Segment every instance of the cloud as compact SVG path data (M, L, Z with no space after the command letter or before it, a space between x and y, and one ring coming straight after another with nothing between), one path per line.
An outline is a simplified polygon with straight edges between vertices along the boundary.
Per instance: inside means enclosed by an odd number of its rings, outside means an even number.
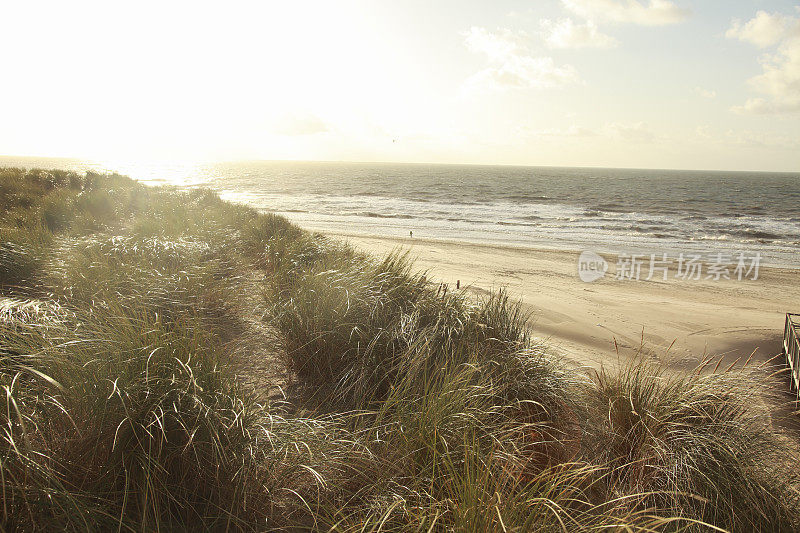
M561 0L567 9L578 15L587 19L621 23L627 23L648 26L660 26L678 23L686 19L689 15L689 10L681 8L668 0L649 0L646 4L637 0Z
M641 122L635 123L608 123L604 125L603 132L608 136L614 138L631 142L642 143L648 143L653 142L656 138L656 134L650 130L645 123Z
M513 32L507 29L501 29L494 33L479 27L474 27L464 33L465 44L471 51L484 54L490 63L488 67L469 77L465 83L465 88L472 90L490 89L494 90L556 87L578 82L580 78L575 68L570 65L557 65L552 57L536 56L531 53L527 45L529 38L524 32Z
M608 48L616 46L618 42L612 37L600 32L595 23L590 20L583 24L577 24L571 19L567 18L557 21L545 19L540 22L547 45L552 48Z
M549 57L532 57L525 56L511 58L500 66L487 68L469 77L465 83L467 87L476 88L509 89L542 88L552 88L576 82L580 79L576 71L571 65L556 66L553 59Z
M761 48L769 47L794 34L800 36L800 21L796 18L777 13L771 14L764 11L758 11L755 17L744 24L736 18L725 34L727 38L733 38L756 45Z
M769 133L755 132L748 130L737 131L733 130L727 130L724 137L724 142L736 146L754 146L766 148L793 149L800 148L800 138Z
M279 118L274 128L274 132L282 135L291 136L296 136L313 135L330 131L330 126L317 116L310 114L299 114L297 115L286 115Z
M800 99L795 96L784 101L778 101L761 98L752 98L747 100L743 105L738 106L734 106L730 109L737 114L765 114L763 115L776 114L793 113L800 112Z
M754 18L744 24L735 20L725 36L748 42L760 48L775 47L774 51L766 53L758 59L762 69L762 73L749 79L748 83L752 89L763 96L748 99L743 105L732 107L733 112L744 114L775 114L800 112L800 18L759 11Z
M770 132L757 132L750 130L739 130L729 129L723 132L718 130L713 130L708 124L696 126L693 137L689 136L687 139L707 145L710 143L735 147L740 147L778 149L795 149L800 148L800 137L777 134Z
M555 139L559 140L589 138L603 136L607 138L635 143L650 143L657 140L658 136L648 128L647 124L643 122L628 123L608 122L598 129L589 128L573 124L565 128L556 128L536 130L526 125L518 130L521 135L545 139Z
M524 135L542 138L579 138L594 137L599 135L596 131L582 126L572 125L567 128L556 128L540 130L534 130L528 127L524 127L520 129L520 133Z
M717 94L715 90L706 89L698 86L694 88L694 92L700 96L707 99L712 99L716 98Z
M484 28L472 26L469 31L463 33L466 47L474 52L486 54L492 60L501 60L511 55L517 54L525 50L529 36L523 31L516 32L503 28L494 33L490 32Z
M700 125L696 127L694 135L697 140L707 141L713 139L713 135L712 135L710 126L706 125Z

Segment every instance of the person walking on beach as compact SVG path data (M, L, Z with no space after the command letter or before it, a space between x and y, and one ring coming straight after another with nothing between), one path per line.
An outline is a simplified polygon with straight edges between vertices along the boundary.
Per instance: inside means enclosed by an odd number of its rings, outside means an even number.
M410 238L413 238L413 230L411 230L410 233Z

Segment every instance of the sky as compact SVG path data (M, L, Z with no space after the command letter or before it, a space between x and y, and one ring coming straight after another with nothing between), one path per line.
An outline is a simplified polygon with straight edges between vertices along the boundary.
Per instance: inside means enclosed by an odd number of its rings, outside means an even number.
M28 1L0 3L0 154L83 158L106 161L326 160L658 168L800 171L800 2L776 0L494 0L403 0L167 2Z

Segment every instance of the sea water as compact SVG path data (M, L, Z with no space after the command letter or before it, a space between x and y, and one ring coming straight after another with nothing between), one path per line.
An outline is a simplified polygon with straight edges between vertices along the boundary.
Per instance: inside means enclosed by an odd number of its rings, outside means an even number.
M800 173L489 166L312 162L238 162L189 165L104 163L64 159L0 158L0 165L83 170L116 171L150 184L172 184L182 187L208 187L220 193L223 198L282 214L309 230L359 235L374 235L434 239L533 248L588 250L603 253L680 254L761 254L761 264L800 267Z

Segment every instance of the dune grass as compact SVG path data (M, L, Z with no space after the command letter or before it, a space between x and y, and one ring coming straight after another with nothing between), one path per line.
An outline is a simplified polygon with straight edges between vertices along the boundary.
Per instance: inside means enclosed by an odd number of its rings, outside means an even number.
M0 508L0 531L152 531L237 530L348 531L800 531L798 443L775 427L767 368L674 373L643 357L590 376L533 341L527 317L502 291L478 299L463 291L443 291L401 253L378 259L298 228L282 217L227 203L208 191L144 187L122 176L0 169ZM287 396L267 398L259 381L240 375L243 338L269 343L256 353L276 353L288 376ZM253 328L268 329L273 335L255 336Z
M760 531L790 531L795 523L800 494L797 490L800 473L794 460L787 460L787 450L797 446L778 432L772 431L768 406L770 394L759 385L769 379L764 369L745 368L741 370L706 374L696 371L672 375L656 364L638 361L613 374L603 371L596 376L596 387L591 390L594 397L590 404L599 408L591 420L599 422L596 454L610 465L614 489L623 493L640 492L648 495L643 503L660 510L675 512L733 531L753 530L756 523Z

